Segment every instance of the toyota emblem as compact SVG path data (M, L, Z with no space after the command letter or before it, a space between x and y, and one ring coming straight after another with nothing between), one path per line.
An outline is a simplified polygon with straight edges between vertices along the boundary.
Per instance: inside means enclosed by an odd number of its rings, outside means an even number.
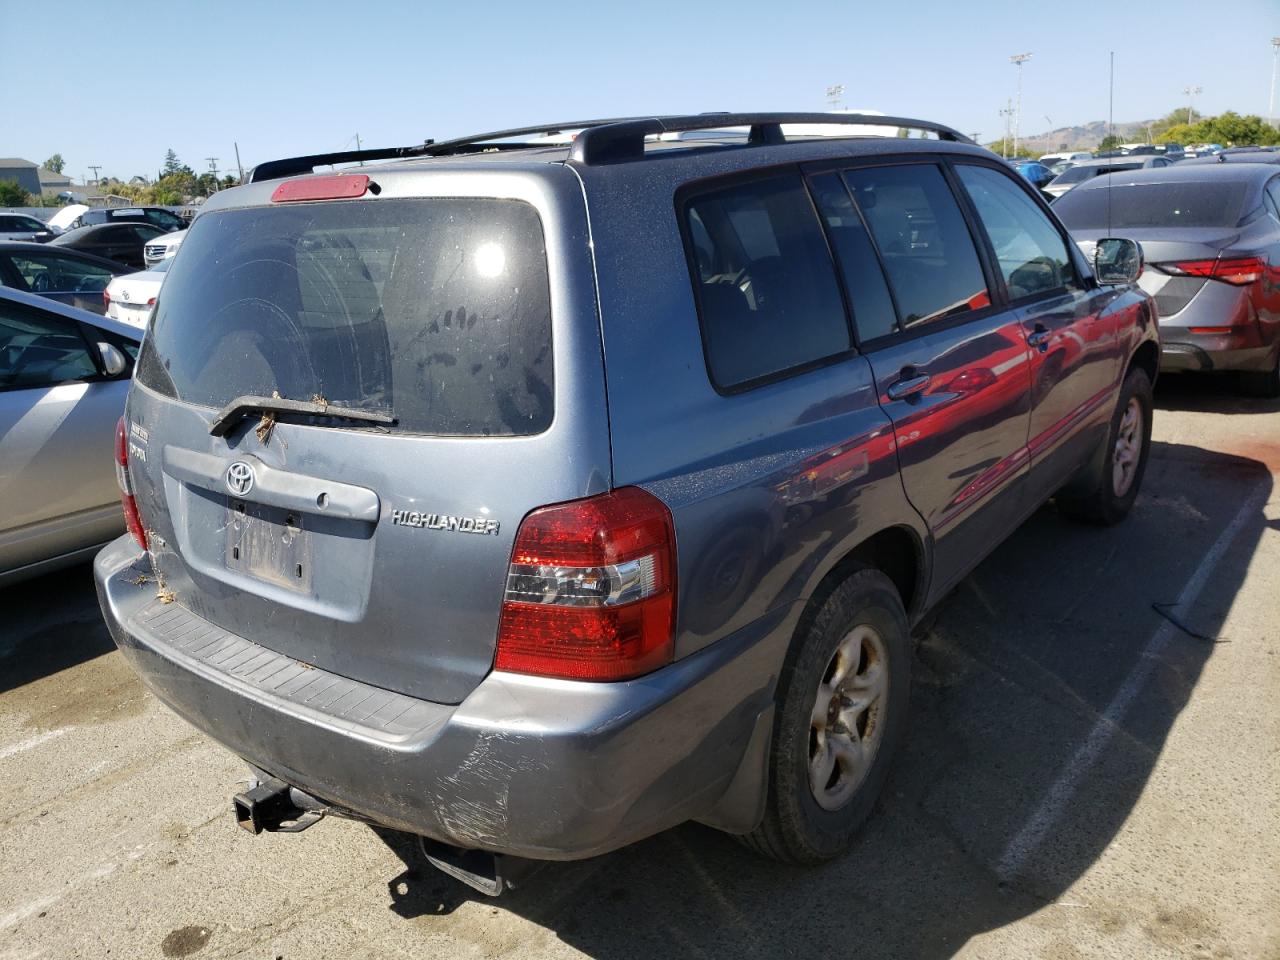
M245 496L252 490L255 480L254 472L250 464L244 461L235 461L227 469L225 479L227 487L231 493L237 496Z

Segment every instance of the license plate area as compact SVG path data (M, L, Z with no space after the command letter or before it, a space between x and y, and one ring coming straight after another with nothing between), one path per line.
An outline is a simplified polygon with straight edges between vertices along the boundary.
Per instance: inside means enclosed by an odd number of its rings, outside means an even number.
M225 561L227 568L302 593L310 593L312 580L312 533L307 528L307 517L303 514L252 502L230 499L227 506Z

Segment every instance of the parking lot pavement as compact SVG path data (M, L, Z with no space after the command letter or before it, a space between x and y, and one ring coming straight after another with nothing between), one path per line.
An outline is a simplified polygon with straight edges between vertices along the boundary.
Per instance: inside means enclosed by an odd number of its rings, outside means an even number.
M1280 958L1280 749L1280 404L1235 399L1228 384L1170 382L1159 391L1152 456L1142 496L1127 523L1107 531L1076 527L1044 508L957 589L918 643L912 725L879 809L848 857L820 869L800 870L768 864L713 830L690 825L593 861L545 866L514 893L489 901L422 865L407 839L349 822L325 822L301 836L249 836L233 829L228 798L243 766L153 700L125 667L100 621L87 567L0 592L0 958L146 957L674 957L1181 957Z

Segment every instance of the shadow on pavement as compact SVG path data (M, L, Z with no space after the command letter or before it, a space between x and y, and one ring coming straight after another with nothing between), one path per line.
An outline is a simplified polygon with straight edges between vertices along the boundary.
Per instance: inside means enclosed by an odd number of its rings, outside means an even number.
M115 650L114 645L100 611L93 582L91 563L85 563L0 589L0 694Z
M1155 405L1159 410L1219 413L1237 415L1246 414L1274 414L1280 411L1280 398L1267 398L1251 397L1243 394L1237 376L1231 373L1163 374L1158 378L1155 394Z
M589 956L609 960L662 956L761 957L834 954L867 957L948 957L973 936L1026 916L1055 899L1097 860L1131 812L1216 643L1191 636L1217 637L1266 523L1257 496L1271 489L1271 472L1259 461L1173 444L1155 443L1142 497L1127 522L1110 529L1079 527L1043 508L957 588L917 646L911 726L876 813L846 857L817 869L796 869L762 860L719 832L691 824L594 860L543 865L522 887L492 902L427 866L409 837L379 832L407 869L388 884L390 908L404 918L448 914L471 898L527 918ZM1152 605L1173 602L1245 503L1255 505L1196 601L1174 612L1189 632L1175 631L1114 728L1100 718L1136 669L1151 667L1149 643L1165 621ZM1063 775L1101 721L1110 733L1074 777ZM1019 856L1016 841L1037 817L1044 823ZM1056 791L1063 804L1045 821L1046 798Z

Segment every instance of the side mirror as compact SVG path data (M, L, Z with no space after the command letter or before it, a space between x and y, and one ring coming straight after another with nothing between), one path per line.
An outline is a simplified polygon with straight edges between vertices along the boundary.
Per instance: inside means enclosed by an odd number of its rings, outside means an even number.
M1136 241L1123 238L1107 238L1097 241L1093 256L1093 265L1096 279L1102 285L1125 285L1133 283L1141 276L1144 265L1142 249Z
M122 351L111 343L101 341L96 344L105 372L112 377L117 377L124 373L128 367L128 359Z

